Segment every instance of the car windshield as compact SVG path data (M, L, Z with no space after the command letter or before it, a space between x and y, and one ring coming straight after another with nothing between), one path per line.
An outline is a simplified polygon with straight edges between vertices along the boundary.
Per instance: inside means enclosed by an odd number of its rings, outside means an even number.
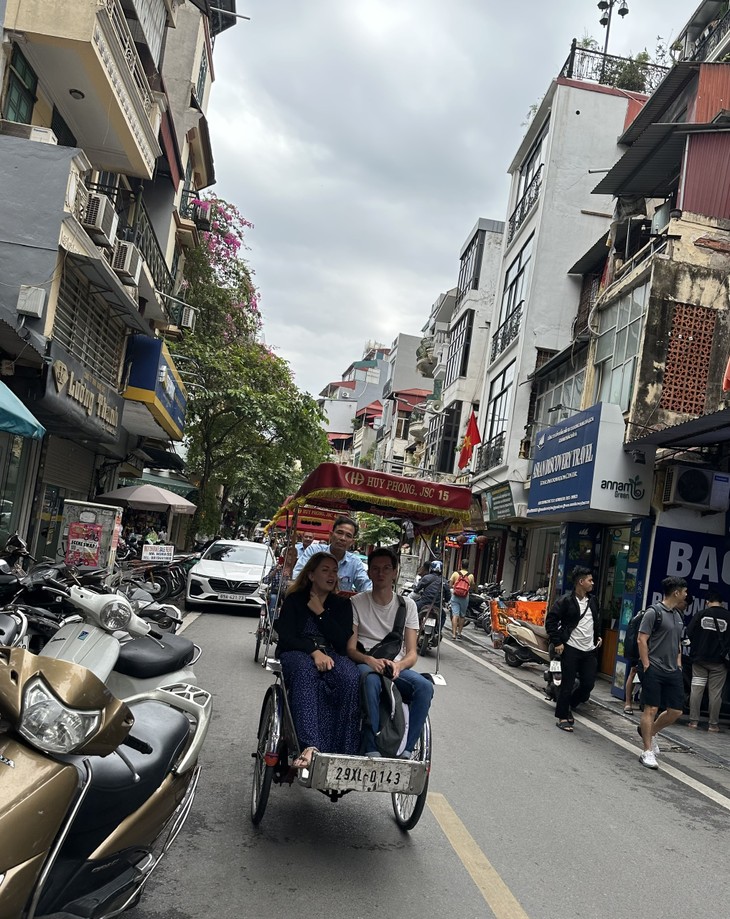
M253 565L264 565L267 561L268 547L262 544L254 545L240 545L220 543L215 543L208 548L203 557L207 560L232 562Z

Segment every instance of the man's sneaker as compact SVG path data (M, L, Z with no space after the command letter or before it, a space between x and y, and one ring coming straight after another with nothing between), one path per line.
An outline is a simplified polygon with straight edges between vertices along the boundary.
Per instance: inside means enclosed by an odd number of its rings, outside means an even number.
M661 754L661 750L657 740L656 736L652 736L651 743L651 753L656 756ZM642 740L643 742L643 737L640 726L637 726L637 732Z
M658 769L658 765L655 754L651 751L643 751L640 755L640 761L642 765L648 768L653 769Z

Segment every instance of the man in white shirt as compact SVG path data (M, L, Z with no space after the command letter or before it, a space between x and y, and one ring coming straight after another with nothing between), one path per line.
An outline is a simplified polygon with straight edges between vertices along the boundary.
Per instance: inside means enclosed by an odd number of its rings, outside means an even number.
M409 597L405 598L406 612L403 641L400 651L390 660L372 657L367 652L393 630L399 607L399 600L394 588L398 570L398 559L394 552L386 548L377 548L368 557L368 575L372 582L372 589L352 597L353 617L353 634L348 643L348 654L358 665L365 683L365 694L370 724L365 729L362 742L367 756L378 756L374 735L379 731L379 702L381 683L377 675L382 674L392 679L398 688L404 701L409 704L409 721L406 745L401 757L410 759L427 717L433 695L433 685L427 678L411 669L417 660L417 643L419 620L415 602ZM357 650L358 641L364 651Z
M557 654L561 659L562 678L555 711L558 729L573 733L574 719L571 711L588 699L595 684L598 663L596 652L601 645L600 630L600 614L596 598L588 595L593 589L594 584L592 572L587 568L577 565L572 572L574 590L558 598L546 617L545 628ZM576 677L579 681L578 686L574 688Z

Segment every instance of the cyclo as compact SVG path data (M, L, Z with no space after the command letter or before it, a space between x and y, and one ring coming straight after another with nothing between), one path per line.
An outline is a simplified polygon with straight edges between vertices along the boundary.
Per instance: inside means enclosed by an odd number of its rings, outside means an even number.
M300 752L279 660L267 654L264 664L276 679L266 692L259 721L251 797L251 818L254 824L259 824L265 813L272 784L291 784L296 780L301 786L318 790L334 801L353 791L390 793L396 821L403 830L411 830L419 820L426 802L431 762L432 739L430 723L428 718L410 760L356 756L316 752L308 769L296 770L291 764ZM409 539L447 530L453 524L468 519L471 495L468 488L329 463L316 467L299 489L276 514L274 519L287 518L291 536L297 532L298 517L305 508L311 513L315 507L346 514L361 511L399 521ZM440 681L437 664L437 673L430 678L436 683Z

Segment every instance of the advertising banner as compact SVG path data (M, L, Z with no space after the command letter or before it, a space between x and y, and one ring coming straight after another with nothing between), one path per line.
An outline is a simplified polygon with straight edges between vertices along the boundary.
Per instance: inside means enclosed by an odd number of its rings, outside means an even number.
M567 514L590 511L606 511L628 516L646 516L649 512L651 487L653 478L652 449L634 457L624 451L625 425L620 407L610 403L599 403L589 409L578 413L538 434L529 491L528 516L534 518L551 515L562 518Z
M513 496L510 482L506 482L502 484L489 489L485 492L485 496L487 508L487 520L490 522L497 522L515 517L515 509Z
M58 552L58 557L67 563L82 568L112 568L115 560L118 535L121 526L122 510L117 507L81 501L65 500L63 506L61 547Z
M81 567L98 567L101 549L102 526L98 524L89 524L78 522L69 523L67 544L65 559L66 564Z
M647 605L662 597L661 581L667 576L683 577L687 582L691 603L686 613L693 612L704 606L706 592L711 589L718 590L725 595L730 594L730 542L726 536L657 526L648 581Z
M142 548L142 552L141 561L165 564L170 564L173 562L175 549L174 545L156 544L145 544Z

